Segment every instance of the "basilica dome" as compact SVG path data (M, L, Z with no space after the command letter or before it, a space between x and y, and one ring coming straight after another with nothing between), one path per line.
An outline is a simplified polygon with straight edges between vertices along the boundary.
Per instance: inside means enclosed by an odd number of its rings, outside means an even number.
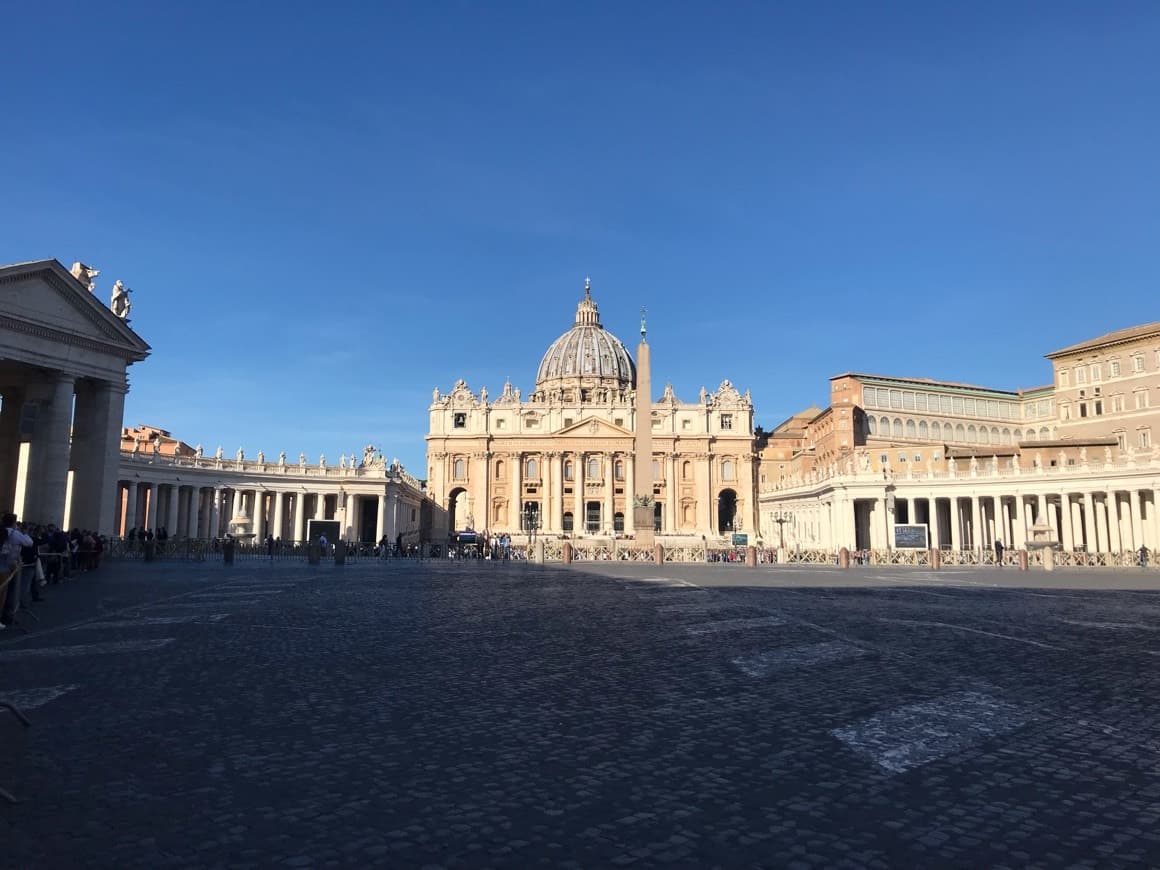
M602 387L622 392L635 388L636 378L635 365L624 344L601 325L597 306L590 296L590 284L586 281L584 297L579 304L574 325L550 345L539 366L536 382L536 391L542 395L550 395L559 391L570 392L574 388Z

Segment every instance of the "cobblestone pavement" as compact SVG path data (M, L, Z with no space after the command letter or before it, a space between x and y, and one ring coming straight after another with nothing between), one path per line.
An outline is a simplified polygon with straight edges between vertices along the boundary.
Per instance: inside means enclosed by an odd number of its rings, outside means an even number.
M700 867L1109 866L1160 864L1160 676L1160 595L1145 588L1160 579L1123 572L1032 574L978 570L860 569L620 565L544 567L519 563L365 562L344 567L254 562L232 566L112 565L52 593L32 634L0 636L0 699L20 703L34 722L21 763L13 764L10 731L1 781L26 800L6 808L2 865L18 867L696 866Z

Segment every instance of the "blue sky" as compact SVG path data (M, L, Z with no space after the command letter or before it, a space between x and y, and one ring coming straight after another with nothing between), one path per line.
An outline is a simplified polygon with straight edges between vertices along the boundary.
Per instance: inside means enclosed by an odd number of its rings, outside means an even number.
M333 458L373 442L422 476L429 395L462 377L497 394L506 376L527 392L546 346L570 325L587 274L606 326L633 348L640 306L648 306L656 394L669 381L685 401L728 378L754 395L758 422L768 427L809 404L828 402L828 376L847 370L951 379L1010 389L1047 382L1044 352L1114 329L1159 319L1160 155L1160 5L1153 3L729 3L279 3L153 3L13 4L4 15L10 39L0 60L7 128L0 138L0 262L80 259L99 268L102 300L117 277L133 289L133 325L155 350L132 370L125 422L165 426L190 443Z

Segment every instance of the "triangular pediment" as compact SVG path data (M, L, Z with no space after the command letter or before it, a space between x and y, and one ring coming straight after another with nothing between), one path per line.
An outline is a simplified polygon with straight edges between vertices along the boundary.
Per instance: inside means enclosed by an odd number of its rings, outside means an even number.
M555 434L575 437L598 438L621 437L633 437L633 433L629 430L598 418L586 418L559 430Z
M46 260L0 267L0 312L3 316L4 328L34 333L48 340L83 345L131 362L144 359L150 351L149 345L92 293L82 285L57 260Z

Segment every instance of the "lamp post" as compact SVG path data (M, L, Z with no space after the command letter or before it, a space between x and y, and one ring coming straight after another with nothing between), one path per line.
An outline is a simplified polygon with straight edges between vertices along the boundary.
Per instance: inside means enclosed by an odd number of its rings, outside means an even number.
M779 547L784 550L784 540L783 527L785 523L790 521L792 514L786 511L778 510L773 513L773 520L778 524L779 530Z

